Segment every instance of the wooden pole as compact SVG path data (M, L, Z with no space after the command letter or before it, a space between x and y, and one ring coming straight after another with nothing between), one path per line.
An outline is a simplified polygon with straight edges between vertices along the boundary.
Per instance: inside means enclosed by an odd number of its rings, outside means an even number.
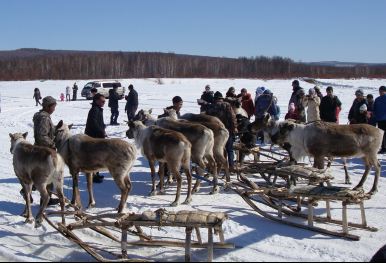
M127 228L125 227L126 228L122 228L121 245L122 253L122 257L123 259L127 259Z
M192 227L186 227L186 232L185 249L185 262L190 262L191 260L191 239Z
M344 200L342 203L342 220L343 232L344 234L348 234L348 229L347 212L347 204Z
M362 222L362 226L365 227L367 226L367 223L365 213L364 203L363 201L361 202L360 203L361 216Z
M212 228L208 228L208 262L212 262L213 260L213 230Z
M279 200L278 211L278 216L281 220L282 218L282 200Z
M202 244L202 239L200 231L200 228L199 227L195 227L195 230L197 238L199 244Z
M330 202L329 200L326 200L326 209L327 219L330 220L331 219L331 215Z
M312 201L308 201L308 226L313 227L313 210Z
M220 243L225 243L224 233L222 227L220 227L219 230L219 235Z

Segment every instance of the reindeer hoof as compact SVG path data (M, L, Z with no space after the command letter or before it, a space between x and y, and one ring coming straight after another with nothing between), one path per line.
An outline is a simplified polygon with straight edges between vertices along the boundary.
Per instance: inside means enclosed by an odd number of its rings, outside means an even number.
M161 189L159 192L160 195L165 195L165 193L166 195L165 190Z
M192 200L191 198L187 199L182 203L185 205L190 205L190 204Z
M94 203L90 203L87 208L90 209L94 208L96 204L95 201Z
M345 181L345 184L352 184L352 182L350 181Z
M42 220L38 221L36 221L35 224L35 228L38 228L42 226Z
M175 201L169 205L172 207L175 207L179 205L180 204L176 201Z
M211 190L210 195L217 194L219 193L220 189L217 185L216 187L214 187L212 191Z
M363 190L363 187L361 186L357 186L352 189L357 191L358 190Z
M199 186L192 189L192 194L195 193L199 192L200 188Z
M32 217L28 217L30 218L26 218L25 223L30 223L30 224L34 222L34 218Z
M151 191L149 194L149 196L154 196L158 194L157 191Z

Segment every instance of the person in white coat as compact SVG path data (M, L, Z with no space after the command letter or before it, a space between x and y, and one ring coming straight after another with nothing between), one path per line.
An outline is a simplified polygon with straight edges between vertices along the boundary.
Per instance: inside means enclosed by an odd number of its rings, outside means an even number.
M320 112L319 108L320 104L320 97L316 94L315 89L311 88L309 91L308 95L302 98L302 104L304 108L307 108L307 123L312 122L320 120Z

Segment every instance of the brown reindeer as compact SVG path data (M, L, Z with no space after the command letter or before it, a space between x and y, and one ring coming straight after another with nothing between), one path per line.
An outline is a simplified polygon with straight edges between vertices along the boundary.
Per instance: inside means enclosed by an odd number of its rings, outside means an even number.
M263 129L266 135L270 137L273 143L277 144L285 149L289 152L291 159L297 161L300 157L307 156L314 156L314 167L324 169L324 157L358 157L363 159L365 166L365 171L359 183L354 189L361 189L365 181L372 166L375 168L375 177L374 182L369 194L374 194L377 190L377 186L380 173L380 164L377 158L377 153L382 143L383 135L383 131L373 126L366 124L340 125L333 123L319 121L305 125L295 123L289 120L280 122L272 120L268 114L263 118L255 121L252 127L256 130Z
M141 121L137 121L133 122L129 122L129 130L125 133L129 139L135 139L136 146L142 150L142 154L148 159L151 171L152 183L152 188L151 195L156 195L155 176L155 162L159 160L160 188L160 192L163 193L163 189L164 167L166 162L169 169L177 180L177 191L175 200L170 206L177 206L179 203L180 194L181 190L182 178L179 172L181 165L187 177L188 183L187 197L184 203L188 205L191 201L191 190L192 178L190 170L191 144L183 134L156 126L146 127Z
M225 156L225 146L227 141L229 137L229 133L222 122L216 117L204 114L196 114L188 113L181 116L181 121L186 120L190 122L201 124L213 131L214 137L213 155L217 163L217 167L218 171L222 168L224 168L226 180L228 183L230 180L229 167L227 159Z
M128 196L132 186L129 174L136 158L136 150L135 146L125 141L118 139L96 139L83 134L71 135L70 130L71 126L65 125L61 120L55 128L55 143L59 152L67 165L73 178L73 194L72 203L81 208L81 203L78 185L78 176L80 171L86 173L87 179L87 186L89 194L89 207L95 206L95 202L92 185L92 173L101 170L108 170L121 192L121 196L120 203L118 207L118 213L121 213L125 207Z
M214 177L212 193L218 193L219 189L217 179L217 164L214 155L214 134L212 130L201 124L179 120L177 120L177 115L174 109L164 109L165 114L167 114L166 118L155 119L150 115L151 111L147 112L143 110L139 111L134 120L140 120L146 125L157 125L161 127L182 133L189 140L192 145L191 156L192 162L196 163L199 167L199 171L206 169L205 159L208 163L209 170L213 175ZM193 193L198 191L200 182L198 180L193 189Z
M32 186L34 185L40 193L41 198L40 209L36 217L35 227L39 227L41 224L43 219L43 215L49 201L49 194L47 190L47 185L53 183L59 197L62 214L64 212L63 178L64 162L61 156L52 149L45 147L38 146L30 144L26 139L28 133L16 133L14 134L9 134L11 141L11 146L10 151L13 155L13 165L15 173L19 180L24 190L24 198L26 202L25 209L22 216L26 217L26 222L31 223L34 221L31 208L31 199ZM62 223L65 224L64 213L62 216Z

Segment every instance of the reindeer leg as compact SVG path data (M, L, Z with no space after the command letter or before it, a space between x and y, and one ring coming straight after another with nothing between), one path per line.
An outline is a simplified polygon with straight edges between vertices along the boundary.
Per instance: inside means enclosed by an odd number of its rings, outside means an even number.
M164 185L164 179L165 167L165 163L160 162L159 165L159 174L160 182L159 184L160 194L165 194Z
M49 194L47 190L47 187L44 182L43 184L36 185L37 190L40 192L41 199L41 203L39 211L36 217L35 228L36 228L40 227L43 220L43 214L45 210L47 207L49 200Z
M190 203L192 200L191 195L192 197L192 188L191 190L192 182L192 176L190 171L189 164L188 165L184 165L184 171L187 178L188 183L187 196L186 201L185 199L184 204L190 204Z
M157 193L155 183L155 164L153 160L149 159L149 166L151 170L152 187L152 189L149 195L152 196L157 195Z
M371 161L375 168L375 173L374 182L372 188L369 193L369 195L374 195L377 191L378 182L380 174L381 169L381 165L376 157L373 157Z
M81 209L82 207L80 195L79 188L79 180L78 182L79 175L79 171L75 172L75 171L71 173L73 180L73 193L71 203L73 205L77 208Z
M178 168L172 167L172 165L168 165L170 166L169 170L170 169L173 175L177 180L177 188L176 197L174 202L169 205L173 207L180 205L179 204L179 200L181 191L182 179L182 178L179 172Z
M365 164L365 171L360 181L356 187L354 187L354 190L362 189L363 185L367 178L369 172L371 168L371 166L367 158L362 159L364 160Z
M32 189L32 183L30 184L25 183L21 182L24 192L24 198L26 202L25 210L24 211L22 215L24 217L26 217L25 223L33 223L34 219L31 208L31 200L30 200Z
M214 160L213 156L207 156L207 159L211 170L210 171L213 175L213 188L210 194L216 194L218 193L220 189L218 185L217 167L216 161Z
M56 186L56 191L58 195L60 204L60 206L62 213L62 224L65 225L65 217L64 213L65 199L63 191L63 185L62 183L58 183Z
M120 177L118 181L116 182L121 191L121 198L120 203L118 207L118 213L122 213L125 207L129 192L131 191L132 186L130 178L128 174L123 177Z
M96 202L95 201L93 191L93 178L92 173L86 173L87 182L87 186L89 198L89 201L88 208L92 208L95 207Z
M345 176L345 184L351 184L350 176L349 175L347 166L347 162L346 158L342 158L344 166Z

